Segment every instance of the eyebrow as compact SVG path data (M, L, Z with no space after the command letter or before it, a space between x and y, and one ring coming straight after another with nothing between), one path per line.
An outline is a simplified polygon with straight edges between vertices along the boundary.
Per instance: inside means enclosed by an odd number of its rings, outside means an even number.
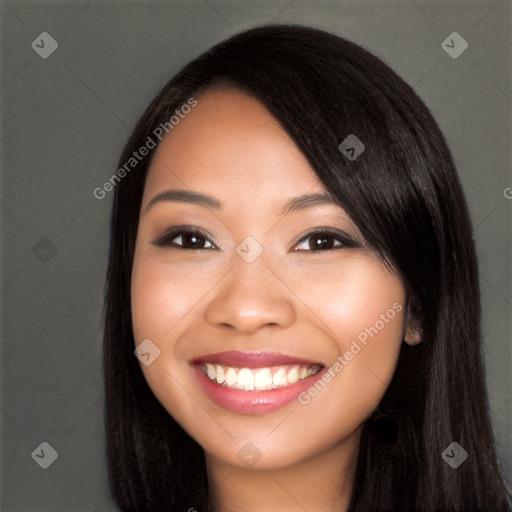
M143 215L156 203L165 201L176 202L182 202L196 204L205 208L222 209L222 203L218 200L210 196L201 193L184 190L168 190L163 192L162 192L153 197L143 211Z
M340 206L329 193L325 192L323 193L317 193L307 194L290 199L282 208L282 216L292 212L308 209L317 206L327 205Z
M143 211L143 215L156 203L165 201L191 203L206 208L211 208L218 210L223 208L222 202L215 198L202 193L184 190L177 190L175 189L162 192L153 197ZM281 214L286 215L292 212L303 210L323 205L329 205L340 206L328 192L318 193L306 194L289 199L282 208Z

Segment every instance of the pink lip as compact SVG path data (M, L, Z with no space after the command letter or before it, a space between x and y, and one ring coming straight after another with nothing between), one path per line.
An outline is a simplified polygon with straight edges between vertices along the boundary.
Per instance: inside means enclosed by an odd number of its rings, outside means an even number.
M309 365L318 364L324 366L316 361L310 361L287 355L278 353L266 352L252 352L226 351L196 358L191 362L194 364L208 363L217 364L239 368L248 368L250 369L291 364Z
M275 353L247 353L235 351L231 352L224 352L199 358L193 361L193 371L199 383L209 398L223 408L240 413L259 414L275 411L297 398L300 393L304 392L312 386L316 380L320 379L327 368L323 367L321 371L307 378L287 386L270 390L243 390L235 389L216 383L206 376L200 365L207 362L240 368L254 368L274 366L289 364L305 364L310 365L319 363Z

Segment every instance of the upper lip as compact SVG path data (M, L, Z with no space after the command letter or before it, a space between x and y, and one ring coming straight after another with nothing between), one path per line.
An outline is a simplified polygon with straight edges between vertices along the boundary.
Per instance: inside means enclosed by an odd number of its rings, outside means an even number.
M308 360L280 353L272 352L264 352L260 351L256 352L228 351L224 351L199 357L192 360L192 364L212 363L239 368L258 368L284 365L288 364L309 365L317 364L323 366L322 364L316 361Z

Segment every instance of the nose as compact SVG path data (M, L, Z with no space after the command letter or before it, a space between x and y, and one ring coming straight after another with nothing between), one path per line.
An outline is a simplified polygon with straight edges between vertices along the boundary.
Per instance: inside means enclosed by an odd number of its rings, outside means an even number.
M228 327L245 334L254 333L264 327L287 327L295 322L296 314L293 299L293 294L274 272L264 262L262 258L248 264L236 255L237 260L232 269L218 285L206 309L206 318L211 325Z

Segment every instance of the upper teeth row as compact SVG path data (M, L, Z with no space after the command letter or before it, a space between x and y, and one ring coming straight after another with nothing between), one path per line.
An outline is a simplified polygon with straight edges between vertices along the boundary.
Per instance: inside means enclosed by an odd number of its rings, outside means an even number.
M287 386L293 384L318 372L322 368L318 365L290 365L278 367L270 367L254 369L229 367L216 364L206 363L203 367L207 376L213 381L231 388L247 390L264 390Z

